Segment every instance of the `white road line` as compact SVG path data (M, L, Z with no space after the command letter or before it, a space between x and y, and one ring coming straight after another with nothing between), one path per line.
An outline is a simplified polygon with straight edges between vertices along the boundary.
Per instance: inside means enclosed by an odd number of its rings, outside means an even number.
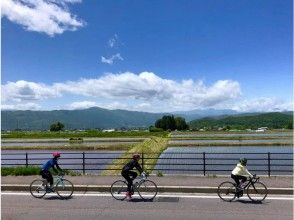
M193 198L212 199L219 199L219 197L218 196L210 195L193 195L175 194L160 194L155 197L157 198L163 197L180 198ZM73 196L82 197L110 197L112 196L108 193L89 193L85 194L81 193L74 193ZM269 196L265 199L268 200L283 200L294 201L294 196L288 195L290 196L280 195L275 196ZM1 192L1 195L6 195L25 196L31 196L31 194L30 193L22 192ZM138 195L134 195L136 196L132 196L135 198L139 197ZM50 194L47 196L53 195L57 195L55 194ZM247 197L243 197L242 199L247 199Z

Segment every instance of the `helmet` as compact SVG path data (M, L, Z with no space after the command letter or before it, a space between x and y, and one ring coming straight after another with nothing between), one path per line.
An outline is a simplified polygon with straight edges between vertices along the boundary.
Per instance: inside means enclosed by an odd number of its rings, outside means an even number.
M247 159L245 158L240 158L239 162L242 163L240 164L246 166L247 162Z
M62 155L58 152L54 152L53 155L54 158L60 157Z
M140 159L140 154L136 153L134 154L133 155L133 159L138 160Z

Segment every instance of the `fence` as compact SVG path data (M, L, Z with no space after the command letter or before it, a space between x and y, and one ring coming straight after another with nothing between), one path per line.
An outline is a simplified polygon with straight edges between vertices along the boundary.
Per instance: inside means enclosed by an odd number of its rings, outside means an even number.
M261 172L271 177L272 173L287 174L293 174L293 154L285 153L205 153L170 153L166 152L157 157L158 154L141 154L141 158L140 162L143 168L148 171L167 172L182 172L180 173L191 172L197 174L206 175L209 173L218 173L220 172L229 173L236 164L240 157L247 157L250 171L254 173ZM87 152L73 153L63 152L60 162L60 166L64 169L78 171L83 173L106 170L119 170L119 169L112 168L107 167L112 164L114 159L121 158L122 152L104 153L106 152ZM26 152L27 153L2 153L2 166L41 166L48 158L49 152L38 153L34 152L30 153ZM156 160L156 163L149 163L150 159ZM132 155L124 157L124 159L130 159ZM115 163L118 165L124 165L122 164ZM151 169L146 167L154 167Z

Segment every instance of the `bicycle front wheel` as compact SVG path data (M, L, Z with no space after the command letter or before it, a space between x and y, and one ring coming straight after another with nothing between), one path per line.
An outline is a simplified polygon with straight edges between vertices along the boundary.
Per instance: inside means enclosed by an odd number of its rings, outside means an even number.
M30 192L33 197L37 198L41 198L45 196L46 192L46 182L44 180L40 179L37 179L33 181L30 185Z
M262 183L261 182L257 182L253 184L250 184L247 189L247 194L250 200L254 201L255 202L259 202L263 201L266 197L268 193L267 187Z
M64 179L60 181L56 184L56 186L55 190L58 195L63 199L67 199L71 197L73 193L74 189L74 188L73 184L68 180Z
M140 197L145 200L150 200L154 199L158 192L158 190L157 186L154 182L149 180L145 180L138 186L137 190Z
M126 197L127 187L127 183L125 181L119 180L117 181L116 181L111 185L110 192L113 198L115 198L117 200L124 200Z
M225 182L221 183L218 187L217 193L220 198L225 201L229 201L229 202L235 199L236 195L236 189L235 184L234 184L231 182Z

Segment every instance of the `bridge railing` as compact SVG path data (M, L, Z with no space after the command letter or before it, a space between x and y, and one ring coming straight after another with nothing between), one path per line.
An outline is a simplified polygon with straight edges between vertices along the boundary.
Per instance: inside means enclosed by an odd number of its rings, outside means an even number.
M269 152L265 153L210 153L206 152L198 153L168 152L164 152L158 157L159 153L141 153L141 158L140 162L143 168L144 169L150 172L154 171L161 172L180 172L184 173L187 172L205 175L221 172L229 173L236 164L240 157L246 157L248 160L248 168L252 173L261 172L269 176L273 173L277 173L282 175L286 173L293 173L293 154L285 153L273 153ZM131 159L132 155L127 153L117 152L63 152L59 163L62 168L75 171L81 172L84 174L87 172L100 172L103 170L121 170L117 168L111 168L110 165L117 159ZM3 153L2 151L1 158L1 166L40 166L51 157L51 152L43 152ZM120 163L115 162L116 165L125 165ZM151 164L150 160L157 161Z

